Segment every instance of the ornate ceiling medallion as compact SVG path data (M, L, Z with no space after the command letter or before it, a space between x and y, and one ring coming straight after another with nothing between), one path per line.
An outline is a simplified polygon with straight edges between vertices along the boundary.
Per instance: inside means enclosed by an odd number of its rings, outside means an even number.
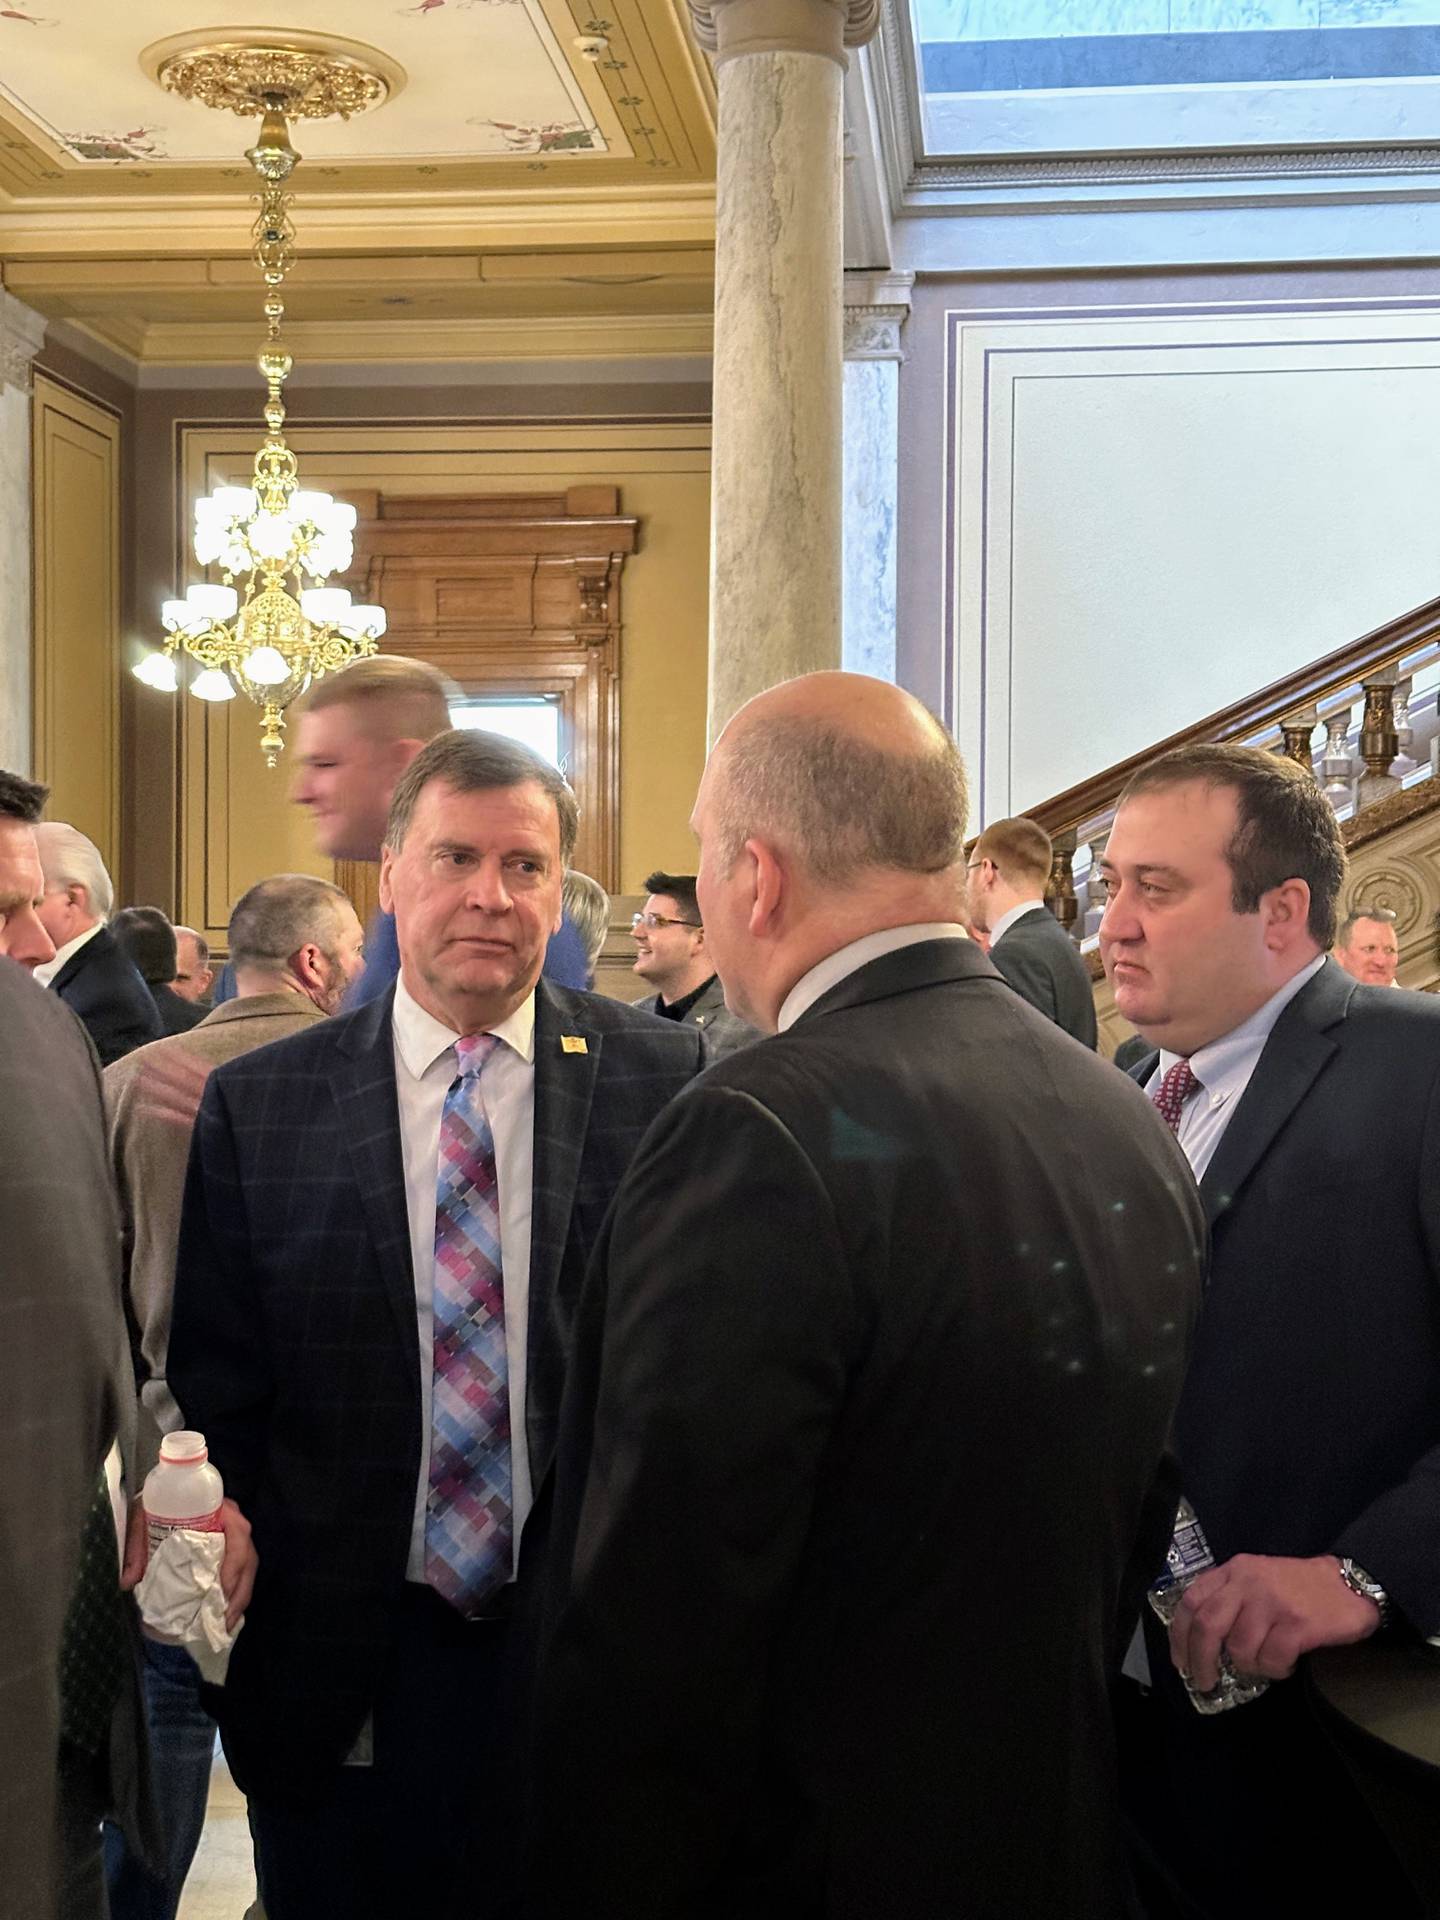
M251 117L276 104L288 119L347 118L380 105L404 86L405 74L400 65L371 46L337 37L266 30L212 29L175 36L150 47L140 56L143 69L165 89L204 106Z

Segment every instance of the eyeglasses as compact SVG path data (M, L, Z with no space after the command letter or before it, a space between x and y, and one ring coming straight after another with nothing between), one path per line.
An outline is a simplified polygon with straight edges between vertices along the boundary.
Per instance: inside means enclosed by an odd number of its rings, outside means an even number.
M647 912L638 912L632 915L632 932L644 927L648 930L654 930L667 926L681 926L699 929L703 924Z

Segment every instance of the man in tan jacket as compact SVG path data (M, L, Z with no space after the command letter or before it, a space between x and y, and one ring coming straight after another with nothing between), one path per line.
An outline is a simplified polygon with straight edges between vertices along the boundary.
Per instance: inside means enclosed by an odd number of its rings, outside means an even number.
M181 1119L165 1100L156 1067L176 1061L201 1072L299 1030L337 1010L347 988L363 967L363 933L353 906L341 890L311 875L287 874L261 881L241 898L231 916L227 938L238 992L189 1031L151 1043L114 1063L103 1077L113 1159L124 1222L125 1282L141 1351L139 1473L155 1463L161 1436L185 1423L166 1383L166 1366L178 1236L193 1119ZM152 1735L152 1765L166 1848L162 1889L176 1903L203 1827L215 1728L199 1703L199 1674L186 1651L146 1639L144 1680ZM110 1899L115 1919L150 1910L162 1887L112 1830L108 1844Z

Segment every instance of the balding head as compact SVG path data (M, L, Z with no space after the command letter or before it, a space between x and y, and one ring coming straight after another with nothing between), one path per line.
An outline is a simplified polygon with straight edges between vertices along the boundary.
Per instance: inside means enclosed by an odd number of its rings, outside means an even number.
M921 703L891 684L852 674L828 671L787 682L755 698L737 713L715 745L692 820L702 848L698 893L707 935L732 1008L757 1024L771 1027L789 987L818 960L869 931L932 920L953 921L958 910L966 811L964 768L951 738Z

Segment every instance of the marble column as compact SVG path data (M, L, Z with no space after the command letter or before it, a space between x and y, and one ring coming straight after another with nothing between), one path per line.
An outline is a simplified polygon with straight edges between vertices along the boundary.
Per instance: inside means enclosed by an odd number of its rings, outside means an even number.
M840 666L842 655L842 90L847 48L868 40L878 26L879 0L689 0L697 38L717 58L718 121L709 729L712 740L743 701L780 680L817 668Z
M31 363L44 338L45 320L11 295L0 290L0 767L28 776L32 763L31 615Z
M890 681L895 680L898 471L899 366L902 360L901 330L908 315L913 274L846 273L844 280L843 461L843 666Z

